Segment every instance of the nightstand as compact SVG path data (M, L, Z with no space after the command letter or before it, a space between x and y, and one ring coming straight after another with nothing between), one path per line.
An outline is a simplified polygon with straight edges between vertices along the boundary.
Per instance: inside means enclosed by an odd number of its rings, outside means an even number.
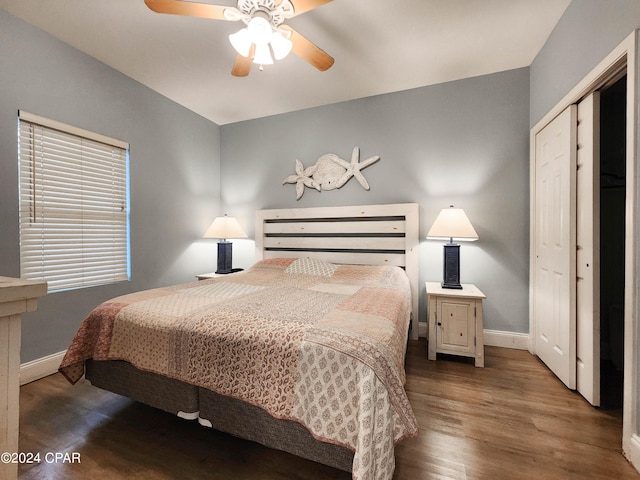
M463 289L453 289L443 288L439 282L425 282L428 305L428 327L429 331L428 346L428 360L436 360L437 353L474 357L476 367L484 367L484 350L482 304L485 295L472 284L462 284Z
M196 275L196 278L199 280L203 280L213 278L219 276L221 276L221 274L211 273L206 273L204 274L200 274Z
M244 270L241 268L236 268L227 274L217 273L214 272L210 273L201 274L197 274L196 277L199 280L203 280L232 274Z

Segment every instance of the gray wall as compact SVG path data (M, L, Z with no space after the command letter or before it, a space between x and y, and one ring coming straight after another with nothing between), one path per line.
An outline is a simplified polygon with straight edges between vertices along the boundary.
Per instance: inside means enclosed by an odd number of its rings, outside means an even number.
M426 234L439 211L451 204L464 208L480 237L479 241L461 245L461 281L476 284L488 297L485 304L485 328L515 332L528 332L529 177L528 124L529 68L511 71L332 105L266 118L221 126L222 150L222 202L228 212L237 216L253 237L253 216L256 209L271 208L370 204L400 202L420 203L420 269L421 281L440 281L442 277L442 242L426 241ZM361 160L379 154L381 160L362 171L372 188L366 192L354 178L339 190L319 192L308 189L297 202L294 184L282 185L282 180L294 172L294 159L300 159L306 167L313 165L322 154L331 152L348 161L355 145L361 148ZM234 241L234 266L250 266L255 258L250 242ZM425 322L425 293L421 287L421 320Z
M17 156L17 113L20 109L130 142L132 281L119 284L51 294L40 300L38 312L26 314L23 318L22 363L66 349L80 322L96 304L113 296L142 289L194 280L193 274L214 269L215 244L200 238L213 218L220 213L220 134L218 126L153 92L149 89L78 51L0 10L0 276L20 277L19 254Z
M530 126L532 127L549 111L602 60L631 33L640 26L640 0L573 0L567 9L546 43L531 65L530 82L531 86L530 101Z

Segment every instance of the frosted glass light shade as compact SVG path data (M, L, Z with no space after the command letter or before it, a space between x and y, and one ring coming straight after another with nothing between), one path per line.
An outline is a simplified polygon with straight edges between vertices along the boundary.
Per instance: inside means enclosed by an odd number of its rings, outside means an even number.
M247 28L243 28L237 32L233 34L229 35L230 42L237 53L245 57L249 56L252 43L251 36Z
M274 63L270 52L268 44L256 44L255 52L253 60L253 63L261 65L271 65Z
M269 21L261 16L254 16L250 21L247 27L248 30L254 43L259 44L257 45L264 44L264 45L268 44L271 38L273 30Z
M427 239L455 239L463 241L474 241L478 239L478 235L463 210L452 206L452 208L442 209L433 224L427 235Z
M247 238L247 236L237 220L233 217L229 217L225 215L224 217L216 217L213 222L206 231L202 238L215 238L219 239L238 238Z
M256 14L249 22L246 28L243 28L237 32L229 35L229 40L236 52L245 57L250 57L252 45L255 45L255 50L253 58L254 63L262 65L270 65L274 63L271 53L272 50L274 56L278 61L284 58L292 51L293 43L282 32L275 29L267 19L260 15Z
M274 54L274 56L278 61L284 58L291 52L293 44L290 40L284 37L281 33L276 31L272 34L270 44Z

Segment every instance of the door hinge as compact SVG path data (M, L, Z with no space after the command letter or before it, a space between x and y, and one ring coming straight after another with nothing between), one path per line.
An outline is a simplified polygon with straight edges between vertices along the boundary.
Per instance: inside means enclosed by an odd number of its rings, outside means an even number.
M476 345L476 338L474 335L474 348Z

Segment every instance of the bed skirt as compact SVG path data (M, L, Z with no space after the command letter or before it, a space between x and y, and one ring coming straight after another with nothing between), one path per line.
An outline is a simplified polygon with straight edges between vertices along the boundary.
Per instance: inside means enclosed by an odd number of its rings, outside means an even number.
M153 373L139 370L127 362L115 360L103 361L87 360L85 364L86 368L86 378L92 385L127 397L139 402L185 418L198 418L201 423L220 431L335 468L348 472L352 470L354 452L344 447L316 440L304 426L294 421L274 418L261 408L233 398L220 395L211 391Z

